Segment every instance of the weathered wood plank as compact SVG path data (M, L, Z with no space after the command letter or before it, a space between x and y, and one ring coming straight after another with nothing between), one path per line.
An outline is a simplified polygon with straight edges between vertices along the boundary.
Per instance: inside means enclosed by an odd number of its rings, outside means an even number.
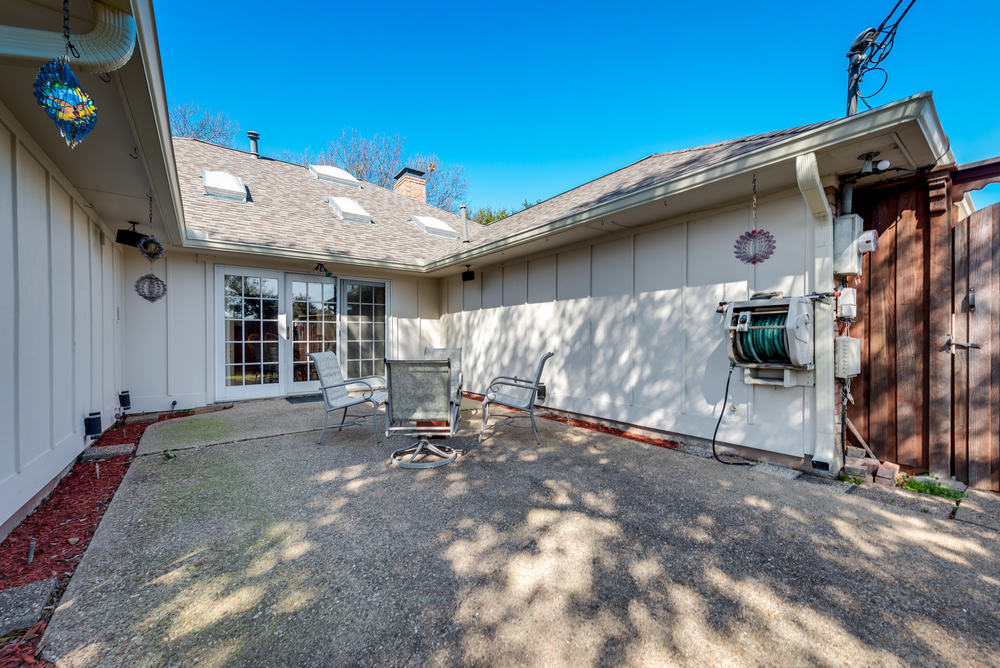
M914 189L918 234L918 243L915 250L917 258L918 272L917 276L918 290L915 308L915 337L918 349L914 367L917 390L917 396L914 405L918 422L917 466L925 469L928 465L927 449L928 439L927 388L928 338L927 322L929 315L928 303L929 283L929 216L926 192L922 189Z
M881 459L896 460L895 400L894 290L895 276L893 264L895 252L895 236L896 198L891 196L883 199L875 206L873 213L873 225L879 233L879 244L872 260L871 285L878 288L871 291L870 355L871 367L869 397L870 445Z
M991 338L991 392L990 396L991 412L992 471L991 484L993 491L1000 492L1000 207L993 205L993 224L991 289L992 311Z
M959 348L954 353L952 363L953 393L952 412L952 444L954 456L956 478L964 483L969 484L968 437L969 382L968 369L968 352ZM953 302L955 311L952 332L956 341L964 342L968 340L968 323L969 317L967 300L969 272L969 219L955 220L953 232L954 246Z
M895 282L896 288L896 399L897 463L915 467L918 462L918 424L917 401L921 389L918 384L917 371L918 350L916 334L918 313L917 306L922 280L917 248L920 241L916 215L916 198L913 190L900 193L898 200L898 220L895 228L896 240Z
M951 328L952 314L952 233L950 209L950 202L943 208L934 206L941 198L929 192L930 228L929 358L928 371L929 376L928 387L929 440L928 465L931 473L947 480L951 474L951 399L952 383L951 366L952 356L943 348ZM928 184L938 191L938 186L947 185L951 178L946 174L929 176Z
M975 309L969 309L969 341L980 345L981 349L971 349L965 352L968 358L969 394L968 432L969 436L969 486L980 489L992 489L993 439L991 432L992 421L990 395L991 391L992 305L991 291L992 275L992 249L994 217L997 207L990 207L975 213L969 217L969 291L975 290Z

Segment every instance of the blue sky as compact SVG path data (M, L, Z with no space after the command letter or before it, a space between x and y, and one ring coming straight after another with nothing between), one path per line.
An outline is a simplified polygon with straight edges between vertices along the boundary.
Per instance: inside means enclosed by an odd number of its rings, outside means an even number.
M260 131L262 148L268 151L319 149L344 128L405 136L407 154L436 153L443 163L465 166L470 205L510 206L525 200L545 199L651 154L843 116L845 107L847 48L862 29L877 26L895 3L889 0L835 6L814 2L568 3L307 2L245 2L201 2L193 18L190 2L157 2L155 7L168 98L228 113L243 129ZM940 3L918 0L901 25L892 54L885 62L889 83L870 103L880 105L923 90L934 90L937 109L960 164L1000 155L999 5L993 1ZM996 185L975 198L978 206L1000 200ZM882 82L877 71L861 90L871 94Z

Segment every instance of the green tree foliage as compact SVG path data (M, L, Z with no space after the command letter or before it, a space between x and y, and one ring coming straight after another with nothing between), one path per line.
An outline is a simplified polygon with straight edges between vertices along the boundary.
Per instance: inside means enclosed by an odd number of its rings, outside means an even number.
M515 205L508 210L507 208L499 208L495 209L489 205L475 209L470 207L470 219L482 225L487 225L534 206L542 201L540 198L533 203L526 199L520 206Z

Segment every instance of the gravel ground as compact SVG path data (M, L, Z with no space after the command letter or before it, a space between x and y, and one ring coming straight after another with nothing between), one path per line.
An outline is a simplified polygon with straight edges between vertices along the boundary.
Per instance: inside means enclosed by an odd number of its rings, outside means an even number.
M61 602L45 637L45 657L61 666L520 666L588 668L594 666L1000 666L1000 533L850 492L851 485L776 477L541 419L542 447L537 447L529 430L500 430L480 446L475 415L451 443L463 452L456 462L439 470L413 471L388 466L388 453L406 442L401 437L377 446L368 428L345 429L316 444L317 431L176 451L176 458L140 457L132 466Z

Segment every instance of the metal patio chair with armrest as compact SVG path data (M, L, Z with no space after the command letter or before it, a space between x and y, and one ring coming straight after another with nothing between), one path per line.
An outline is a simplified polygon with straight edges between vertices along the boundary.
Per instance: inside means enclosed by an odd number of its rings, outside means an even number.
M390 456L390 461L393 465L404 468L431 468L448 464L456 459L457 453L453 448L440 444L430 444L428 437L435 436L454 437L458 427L460 404L454 403L451 388L452 373L450 360L385 360L388 398L386 404L386 437L397 435L420 437L417 443L395 450ZM440 459L429 460L428 456L434 456Z
M528 413L528 415L514 415L508 416L493 426L503 425L520 428L527 428L527 425L517 425L512 423L514 419L529 417L536 441L540 446L540 441L535 423L534 408L542 371L547 360L555 354L547 351L539 360L534 381L507 376L497 376L489 385L482 404L483 417L479 441L482 442L488 419L489 405L496 405ZM507 388L516 391L521 390L517 394L501 391Z
M462 401L462 389L464 378L461 365L462 348L433 348L425 347L424 352L424 360L441 360L446 359L450 361L451 365L451 379L450 390L452 394L452 401L460 405Z
M375 389L384 389L386 385L385 379L379 376L367 376L344 381L338 357L335 353L328 351L317 353L308 353L308 357L312 359L318 374L324 401L324 427L318 442L322 443L328 424L329 413L333 411L343 409L342 419L338 431L342 430L348 409L353 406L368 403L373 405L373 420L377 442L380 443L378 424L378 407L386 402L387 393ZM361 396L353 397L347 392L347 386L361 384L368 387ZM360 418L352 421L349 425L367 425L368 423Z

